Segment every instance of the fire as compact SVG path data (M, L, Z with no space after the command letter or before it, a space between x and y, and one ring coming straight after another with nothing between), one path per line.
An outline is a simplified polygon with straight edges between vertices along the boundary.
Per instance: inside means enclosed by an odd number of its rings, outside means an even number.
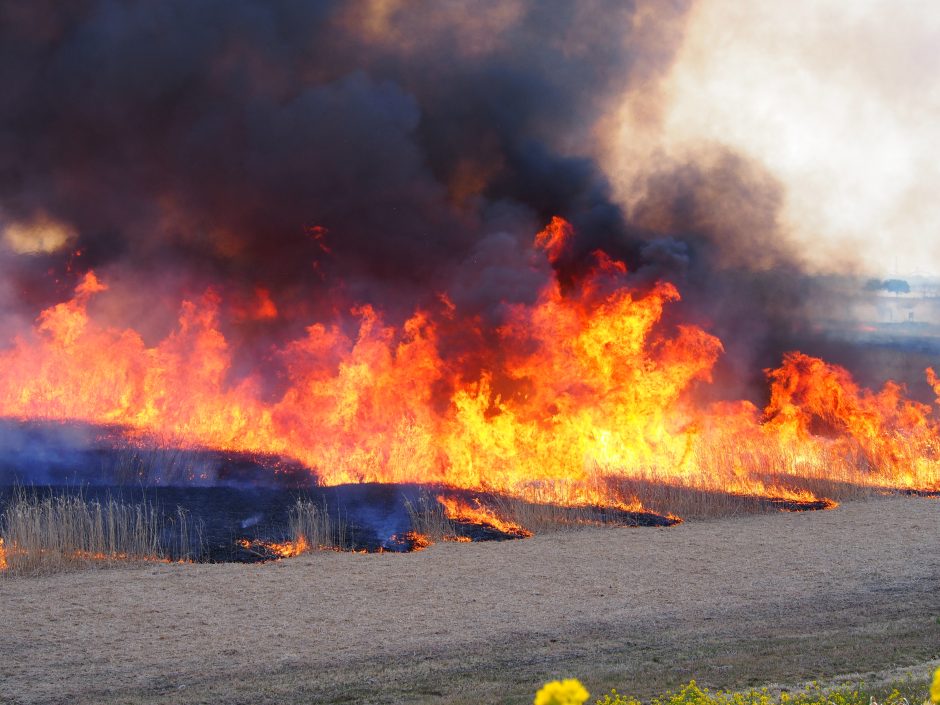
M711 382L711 372L723 349L720 340L693 324L667 329L661 324L664 311L680 298L676 287L664 281L640 292L626 285L626 267L598 251L593 268L572 289L550 279L533 305L514 304L500 329L486 332L478 319L459 320L446 292L439 297L440 307L417 311L400 328L385 323L381 312L367 305L350 308L359 330L351 335L339 324L313 323L305 334L272 353L287 382L278 398L266 397L260 370L232 380L235 344L222 333L224 317L270 318L279 315L275 300L259 288L256 301L227 308L214 291L182 304L176 330L150 346L136 330L115 328L89 314L89 302L108 289L94 272L87 272L71 299L42 311L31 334L16 338L0 355L0 416L69 420L123 426L134 440L290 456L310 467L322 485L356 482L411 482L506 494L536 502L643 509L626 486L630 481L815 502L811 479L870 486L929 490L940 488L940 426L933 407L906 399L902 387L889 381L879 393L858 387L846 370L796 352L788 354L779 368L769 371L770 401L763 411L748 402L697 405L692 393ZM557 218L536 240L532 254L557 262L570 243L571 226ZM929 370L928 377L940 397L940 380ZM288 555L304 549L285 543Z
M301 536L296 541L274 542L264 541L257 539L240 539L236 541L236 545L247 551L263 556L270 555L279 558L287 558L297 556L309 551L310 547L305 537Z
M521 537L528 537L532 535L530 531L515 523L500 518L490 509L486 507L476 498L472 504L461 501L455 497L438 496L437 501L443 506L447 519L491 527L505 534Z
M65 551L45 548L38 548L26 549L13 543L9 547L5 545L4 539L0 537L0 572L11 569L11 565L16 566L23 558L34 559L39 555L43 561L47 559L53 561L98 563L117 562L162 563L168 564L174 562L172 559L157 555L148 555L132 554L117 551L109 552L74 549Z
M432 545L433 541L427 535L414 531L410 531L403 534L393 536L391 540L405 545L409 546L411 551L421 551Z
M841 458L851 458L862 471L856 481L887 484L905 488L934 488L940 486L940 436L938 422L931 407L905 398L903 388L889 381L879 393L859 388L845 369L799 353L789 353L781 367L768 373L772 383L770 401L765 411L766 429L809 457L818 457L827 451ZM937 377L929 368L926 375L932 383Z

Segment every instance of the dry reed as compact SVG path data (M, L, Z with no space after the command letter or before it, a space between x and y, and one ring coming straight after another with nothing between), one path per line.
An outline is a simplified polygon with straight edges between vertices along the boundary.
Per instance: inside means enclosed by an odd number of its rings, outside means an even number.
M0 519L0 537L3 543L7 567L1 574L10 576L44 574L121 561L192 560L202 553L201 527L193 523L186 511L178 507L174 515L166 515L148 500L132 504L110 497L104 501L86 499L81 494L42 496L18 489L7 505Z
M288 514L290 531L297 545L304 545L310 549L325 549L348 550L352 544L346 524L341 518L333 519L325 503L318 504L309 499L303 498L298 498Z
M490 499L489 504L497 516L518 525L535 534L549 533L605 524L622 525L626 521L604 520L597 508L585 506L565 506L549 503L531 502L509 496L497 496Z
M427 491L422 490L419 495L417 501L413 503L408 499L404 499L404 506L409 516L412 529L415 533L425 536L432 541L440 541L455 537L457 533L455 526L447 517L444 508L440 502Z

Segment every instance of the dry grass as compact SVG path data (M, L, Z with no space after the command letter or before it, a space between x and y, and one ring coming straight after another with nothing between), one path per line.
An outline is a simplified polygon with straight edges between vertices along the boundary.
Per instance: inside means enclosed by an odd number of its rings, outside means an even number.
M290 531L297 545L304 545L312 549L331 549L346 550L350 549L352 543L346 523L340 519L335 519L331 516L325 503L319 504L309 499L299 497L289 512L289 523Z
M117 449L109 458L109 468L105 467L119 484L126 484L159 482L169 484L192 481L198 477L206 462L194 451L170 445L165 446L139 447L135 446Z
M653 466L644 468L597 470L598 475L606 478L608 492L627 501L636 498L650 511L665 515L672 514L687 519L712 519L776 511L782 508L780 501L792 500L794 509L799 499L829 499L838 502L867 499L890 490L856 458L850 461L835 452L821 452L808 458L776 446L762 447L750 444L733 445L725 439L712 439L702 441L683 468L665 468Z
M89 500L80 495L40 495L19 489L14 495L0 518L0 532L5 550L6 568L0 575L10 576L44 574L118 561L153 560L192 560L202 553L201 530L180 507L169 517L148 501L132 504L111 497L105 501Z
M646 699L697 677L702 684L740 689L774 683L793 688L814 677L873 673L902 665L916 667L937 658L940 641L935 585L940 572L937 531L940 501L895 497L845 504L833 512L757 515L685 524L669 530L586 530L557 532L522 541L437 545L430 550L393 556L324 552L266 566L229 564L157 565L119 572L99 571L0 582L0 701L23 704L174 705L180 703L276 705L403 703L531 705L534 686L550 679L577 676L597 695L618 687Z
M493 500L497 514L537 534L547 533L603 525L621 526L633 524L630 517L615 510L605 512L601 507L583 506L560 506L556 504L533 503L510 497L500 497Z
M405 509L409 515L413 531L424 536L433 541L440 541L456 536L457 532L455 526L447 517L443 506L429 492L422 490L416 503L412 503L408 498L404 502Z

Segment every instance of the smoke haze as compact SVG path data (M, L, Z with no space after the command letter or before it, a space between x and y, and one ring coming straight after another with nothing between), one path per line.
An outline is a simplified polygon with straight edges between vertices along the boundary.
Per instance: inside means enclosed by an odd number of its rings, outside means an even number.
M699 322L725 342L723 382L732 396L751 385L792 346L813 346L810 309L832 294L808 273L820 269L794 232L792 185L738 138L722 145L704 132L692 147L668 153L647 148L690 110L682 101L685 73L705 48L701 33L721 20L713 2L480 2L473 5L377 0L362 3L226 1L141 3L90 1L75 3L38 2L0 4L0 273L0 324L9 335L24 328L43 307L66 298L82 273L93 268L110 287L92 306L116 326L133 324L148 340L163 336L175 324L179 300L213 290L226 304L225 324L246 367L276 341L298 336L313 321L347 316L352 304L373 303L395 322L446 295L458 312L499 326L508 304L531 301L553 272L530 252L531 239L555 214L572 222L576 238L554 266L563 285L575 286L598 249L625 263L638 288L668 278L684 296L669 322Z

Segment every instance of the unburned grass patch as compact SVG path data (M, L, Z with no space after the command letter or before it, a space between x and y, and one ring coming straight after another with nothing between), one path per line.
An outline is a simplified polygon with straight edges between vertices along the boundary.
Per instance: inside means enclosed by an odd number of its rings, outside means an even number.
M347 524L340 518L334 518L325 503L318 503L308 498L298 498L288 514L288 521L291 535L298 545L303 545L311 549L324 549L349 550L352 546Z
M91 566L130 561L185 561L197 559L203 551L201 528L181 507L168 514L146 499L133 503L112 497L103 500L89 499L80 494L41 494L19 488L7 504L0 518L0 539L2 543L2 576L13 576L45 574Z

